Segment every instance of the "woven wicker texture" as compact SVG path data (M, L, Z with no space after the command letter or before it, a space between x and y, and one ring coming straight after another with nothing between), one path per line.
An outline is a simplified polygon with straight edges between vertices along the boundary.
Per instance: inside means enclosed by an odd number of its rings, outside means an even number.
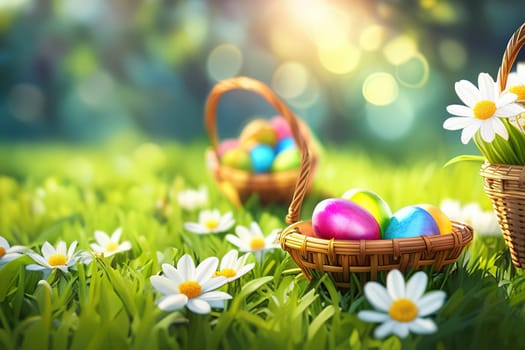
M507 246L510 251L513 263L516 267L525 268L525 166L486 163L482 165L480 172L483 178L485 192L492 202L493 207L497 215L499 224ZM506 48L498 73L498 77L500 92L505 89L508 76L518 54L525 43L525 22L512 36Z
M292 112L267 85L259 81L245 77L238 77L218 82L211 91L207 99L205 110L205 124L213 147L206 152L207 166L213 175L220 188L233 202L240 204L256 193L262 203L288 203L292 198L292 203L301 203L305 194L310 190L312 183L310 174L314 173L317 167L318 151L312 139L308 127L301 121ZM251 91L263 97L289 124L296 144L301 152L301 169L269 173L256 174L222 165L219 160L218 150L219 142L217 131L217 117L216 112L219 101L226 92L239 89ZM304 191L298 191L298 197L293 194L298 182L303 187Z

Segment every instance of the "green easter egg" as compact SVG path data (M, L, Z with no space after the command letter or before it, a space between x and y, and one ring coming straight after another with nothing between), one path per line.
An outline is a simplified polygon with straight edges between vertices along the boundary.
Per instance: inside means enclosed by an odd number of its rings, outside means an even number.
M247 171L251 171L251 161L249 153L245 150L241 148L234 148L225 152L222 156L220 160L221 164L233 168Z
M372 191L365 189L354 188L356 189L351 189L344 193L342 197L343 198L350 200L359 205L368 211L375 218L379 225L381 229L381 235L383 235L389 223L392 213L390 208L388 205L379 195Z
M299 168L301 163L301 155L299 150L295 148L291 148L281 152L276 156L272 165L272 172L276 172L295 169Z

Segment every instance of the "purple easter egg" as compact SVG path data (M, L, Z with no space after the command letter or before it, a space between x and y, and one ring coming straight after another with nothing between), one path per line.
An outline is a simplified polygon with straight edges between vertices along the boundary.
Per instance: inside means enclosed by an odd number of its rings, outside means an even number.
M438 225L430 213L420 207L414 206L407 206L397 211L391 218L388 226L385 231L384 236L385 239L405 238L433 235L439 235L440 233Z
M219 144L218 149L218 154L220 158L225 152L226 152L231 149L237 148L238 147L240 143L239 140L235 139L225 139Z
M278 140L280 140L286 137L291 137L292 135L291 129L289 124L288 123L283 117L279 116L274 116L270 121L270 122L274 129L277 135Z
M343 240L380 239L380 229L379 225L373 216L363 208L349 200L338 198L330 198L319 202L314 209L312 217L312 225L317 236L326 239L334 238Z

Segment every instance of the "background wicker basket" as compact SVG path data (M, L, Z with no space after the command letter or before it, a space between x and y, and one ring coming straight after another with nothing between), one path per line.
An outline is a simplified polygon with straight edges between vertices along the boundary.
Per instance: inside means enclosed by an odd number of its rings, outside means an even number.
M251 91L260 95L289 123L295 143L301 152L301 164L307 168L309 173L315 173L318 159L318 150L314 142L309 129L306 124L299 120L291 111L268 86L261 82L247 77L238 77L218 82L211 91L206 102L205 113L205 123L213 148L206 150L206 159L208 168L222 191L227 196L238 205L248 199L252 194L256 193L262 203L287 203L292 196L301 170L297 169L272 173L265 173L257 174L225 166L220 164L218 152L219 141L217 132L216 115L216 110L221 97L225 93L229 91L239 89ZM311 176L304 183L304 192L310 191L312 185Z
M401 271L416 270L426 266L432 266L436 271L457 261L463 250L473 239L473 231L471 227L461 223L453 222L453 232L449 234L408 238L376 240L348 240L324 239L308 236L303 233L312 232L312 221L299 221L301 207L304 196L304 182L308 181L309 172L308 167L301 167L303 176L299 178L286 219L289 226L282 231L279 238L281 247L288 252L296 263L301 269L306 278L311 279L319 273L325 273L329 274L337 286L343 288L349 288L353 279L352 274L356 275L361 282L377 279L378 272L397 269Z
M496 164L486 163L482 165L480 173L484 181L484 188L487 195L490 199L497 216L500 227L507 246L510 251L513 263L516 267L525 268L525 166L519 165ZM525 23L511 36L503 56L502 62L498 72L498 79L500 91L504 90L506 86L509 73L517 57L519 52L525 43Z

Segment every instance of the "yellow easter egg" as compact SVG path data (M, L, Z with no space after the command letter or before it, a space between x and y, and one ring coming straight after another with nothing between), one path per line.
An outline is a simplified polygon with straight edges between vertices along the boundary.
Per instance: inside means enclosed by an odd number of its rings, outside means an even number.
M439 228L440 234L448 234L452 233L452 224L450 220L443 211L439 208L433 205L429 204L420 204L416 205L429 213L434 219Z

